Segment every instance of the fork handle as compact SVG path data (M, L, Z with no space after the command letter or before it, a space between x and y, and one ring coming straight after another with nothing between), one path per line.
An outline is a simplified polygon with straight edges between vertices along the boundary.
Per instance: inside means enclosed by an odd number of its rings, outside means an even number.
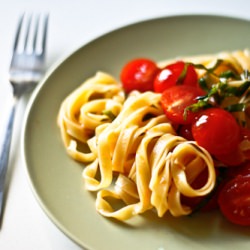
M14 120L16 109L16 98L14 97L13 103L10 111L7 125L1 150L0 159L0 217L1 219L3 204L4 188L7 170L8 166L9 156L11 141L12 134L13 128Z

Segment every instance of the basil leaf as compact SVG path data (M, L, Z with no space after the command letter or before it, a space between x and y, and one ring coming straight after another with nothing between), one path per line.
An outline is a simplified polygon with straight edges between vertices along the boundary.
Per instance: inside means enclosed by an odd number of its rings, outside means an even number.
M189 63L197 69L201 69L207 71L209 73L213 73L213 71L224 61L220 59L218 59L213 67L209 68L208 68L201 64L197 64L191 63Z
M230 70L222 72L219 76L221 78L227 78L225 79L233 78L239 80L241 79L239 75L235 74L232 70Z
M225 93L229 95L229 94L234 96L239 97L243 95L250 86L250 81L247 81L245 82L238 87L230 86L227 84L226 88L224 89Z
M244 111L246 106L244 103L236 103L238 104L233 104L226 107L225 110L229 111L230 112L237 112Z
M112 122L116 117L112 112L113 111L107 110L105 110L101 113L107 116Z
M178 85L182 84L185 77L186 77L187 71L187 70L189 63L185 63L184 66L184 67L180 75L177 80L177 85Z
M201 77L199 80L199 85L203 90L208 91L209 91L209 88L206 80L204 79L206 78Z

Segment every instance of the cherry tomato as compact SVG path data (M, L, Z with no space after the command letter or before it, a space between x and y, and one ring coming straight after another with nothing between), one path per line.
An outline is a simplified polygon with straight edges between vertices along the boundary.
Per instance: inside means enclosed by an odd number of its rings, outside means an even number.
M196 114L188 110L185 117L184 114L185 108L197 102L197 97L202 95L202 91L199 89L195 87L184 85L177 85L167 89L162 93L162 97L161 100L162 106L167 117L173 122L179 124L191 124Z
M227 154L216 155L216 159L227 166L238 166L250 159L250 130L246 128L240 127L241 140L240 143L235 151Z
M239 147L235 149L235 151L224 154L217 154L216 153L215 158L228 167L233 167L238 166L244 162L244 156Z
M250 162L247 162L243 163L243 164L233 168L228 168L227 171L227 178L230 179L231 179L240 175L241 175L245 176L250 175Z
M250 141L250 129L248 128L241 127L241 132L242 138L243 140L247 140Z
M222 213L228 220L235 224L246 226L250 226L250 174L246 175L242 175L240 174L235 177L225 184L219 194L218 199L219 206Z
M240 128L235 119L230 113L220 108L210 108L200 112L196 120L192 126L192 133L194 138L198 144L208 150L211 154L218 155L228 154L236 150L240 142Z
M128 93L132 91L133 90L137 90L141 92L149 91L153 91L153 85L154 79L156 75L159 71L159 69L154 61L151 60L146 58L138 58L127 63L122 69L120 76L121 81L126 92Z
M191 129L191 124L185 124L187 125L182 125L179 129L179 130L178 134L182 137L190 141L193 141L194 140Z
M240 146L240 148L245 160L250 160L250 129L248 128L241 128L241 134L242 138Z
M182 61L178 61L174 63L167 66L160 71L155 78L154 83L154 91L160 93L161 93L168 88L169 88L175 85L187 85L197 87L198 85L198 77L194 67L193 66Z

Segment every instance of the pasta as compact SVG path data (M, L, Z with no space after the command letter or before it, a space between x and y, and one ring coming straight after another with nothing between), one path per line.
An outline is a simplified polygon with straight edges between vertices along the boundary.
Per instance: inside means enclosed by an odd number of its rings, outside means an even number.
M67 152L73 159L84 163L83 178L87 190L97 192L96 203L96 210L105 217L112 217L123 221L149 210L154 210L160 218L168 211L175 217L191 214L192 208L182 203L181 196L192 197L198 197L207 195L213 190L216 180L214 161L209 153L194 141L189 141L177 135L171 123L164 114L160 101L161 95L150 91L142 93L135 91L126 96L120 83L115 80L111 75L103 72L97 72L95 76L88 79L63 101L60 108L57 121L60 129L63 142ZM231 53L224 52L217 55L211 55L185 58L186 61L198 64L202 64L207 67L213 67L219 57L227 66L231 64L238 74L244 73L242 69L250 69L249 52L245 50ZM207 171L207 181L198 189L193 188L192 184L202 171ZM170 61L159 62L160 68L169 63ZM196 71L201 75L205 72L201 70ZM231 84L237 85L237 81ZM245 116L245 121L249 122Z
M132 92L126 99L121 87L110 75L99 71L95 76L89 79L65 99L61 106L58 118L58 122L67 152L73 159L87 164L83 171L84 182L88 190L97 192L96 207L97 211L105 216L125 220L154 208L160 218L169 210L175 217L191 213L191 209L181 204L181 193L191 197L200 196L208 193L213 189L215 182L215 173L212 157L194 142L187 141L183 138L176 135L174 130L164 114L160 104L160 95L152 92L140 93L136 91ZM208 179L205 185L197 190L193 189L190 184L206 167L208 174ZM107 201L111 198L122 202L123 206L117 210L112 208L112 204ZM110 113L116 118L112 120Z
M175 60L179 59L183 60L187 62L191 62L197 64L201 64L208 68L209 68L213 67L216 63L218 59L219 59L223 60L225 64L230 65L238 72L236 73L242 73L244 69L250 69L250 59L249 61L250 55L250 51L247 49L243 50L238 50L231 52L226 51L218 53L219 54L210 54L190 57L186 56L169 60L165 60L158 63L160 68L162 68L166 65L169 64ZM203 72L204 71L200 70L200 77Z

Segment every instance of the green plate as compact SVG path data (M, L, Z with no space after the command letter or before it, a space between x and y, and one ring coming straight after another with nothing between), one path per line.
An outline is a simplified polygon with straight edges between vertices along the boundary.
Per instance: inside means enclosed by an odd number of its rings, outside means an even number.
M152 211L123 223L102 217L95 210L95 195L85 190L81 174L84 166L69 158L62 143L56 121L60 104L66 96L87 78L94 75L96 71L101 70L118 77L121 67L129 60L136 57L148 57L158 61L176 56L215 53L221 51L243 49L250 46L250 21L218 16L173 16L140 22L111 32L83 46L74 52L57 65L44 79L33 94L29 104L22 136L23 153L28 173L35 195L46 213L55 224L68 236L79 245L94 250L128 250L136 250L197 249L247 249L250 245L250 229L230 224L217 212L202 214L197 213L191 217L173 218L170 214L160 220Z

